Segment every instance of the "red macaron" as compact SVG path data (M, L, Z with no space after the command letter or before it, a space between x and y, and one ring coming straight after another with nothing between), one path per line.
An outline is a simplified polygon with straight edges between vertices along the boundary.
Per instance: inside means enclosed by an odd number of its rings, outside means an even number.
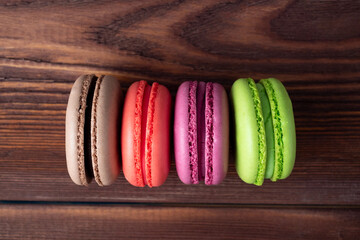
M146 81L139 81L133 83L129 88L126 95L124 103L122 123L121 141L123 168L125 177L129 183L135 186L142 187L146 185L153 187L162 185L165 181L168 175L170 166L170 124L171 102L171 96L167 88L155 82L152 86L148 85Z

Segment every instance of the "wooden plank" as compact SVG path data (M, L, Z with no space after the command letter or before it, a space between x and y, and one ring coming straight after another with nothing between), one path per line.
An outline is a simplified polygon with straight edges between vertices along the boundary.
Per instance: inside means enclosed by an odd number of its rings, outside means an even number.
M143 238L156 239L160 238L169 239L310 239L357 239L360 232L360 209L335 209L287 208L283 209L273 208L199 207L201 208L189 207L140 206L119 205L113 206L105 205L95 205L91 206L77 205L73 206L63 205L0 205L0 238L5 239L128 239L132 238L136 239Z
M267 181L262 188L244 184L237 176L233 162L233 154L231 154L229 173L223 184L213 187L208 187L201 184L197 186L184 185L178 180L173 159L170 175L164 186L154 189L141 189L129 186L122 174L114 185L102 189L93 184L88 188L75 186L68 176L65 163L64 134L65 112L67 100L73 79L65 80L47 77L41 80L29 71L27 79L4 79L0 84L1 93L0 116L0 200L87 201L134 202L169 202L279 204L328 204L332 205L345 204L359 205L360 195L360 165L359 158L360 130L358 125L360 118L358 110L360 106L359 96L360 84L352 81L332 80L332 84L323 85L315 81L288 81L289 89L294 105L297 129L297 159L293 174L286 180L275 183Z
M225 1L215 0L193 1L174 0L130 1L101 0L97 1L31 1L14 1L0 4L0 36L1 42L0 65L20 68L53 69L61 70L109 72L140 78L167 80L171 83L186 79L206 79L211 80L234 79L240 76L250 76L257 78L275 76L285 79L284 75L294 78L303 79L309 75L318 77L325 76L329 79L336 77L359 76L360 41L359 14L360 5L358 1L350 0L313 2L308 0L298 2L277 0L271 1Z
M226 1L213 0L197 1L168 1L164 0L144 1L31 1L0 3L0 200L54 201L155 202L231 203L256 204L303 204L360 205L360 151L360 113L360 73L359 2L350 0L334 1ZM156 189L140 189L129 186L121 175L114 186L99 188L93 185L88 188L78 187L72 184L66 172L64 142L64 124L66 104L71 85L78 75L91 72L111 74L121 77L125 90L132 81L142 79L159 81L169 87L174 96L179 84L185 80L205 80L221 82L228 90L235 78L251 76L257 79L273 76L282 80L288 89L294 104L298 141L297 159L294 171L289 179L276 183L267 182L260 188L244 184L236 175L232 157L228 176L224 183L217 187L195 186L185 186L178 180L173 163L169 178L164 186Z

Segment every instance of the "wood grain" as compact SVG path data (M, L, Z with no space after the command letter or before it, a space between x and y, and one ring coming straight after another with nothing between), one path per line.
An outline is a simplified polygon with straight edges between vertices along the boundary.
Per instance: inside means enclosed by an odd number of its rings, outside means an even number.
M353 239L360 234L360 209L316 209L288 208L284 209L270 208L203 207L199 208L189 207L163 206L95 205L88 206L80 205L72 206L64 205L0 205L0 237L7 239L128 239L156 239L160 237L168 239L297 239Z
M82 72L104 72L167 82L171 85L177 84L179 80L191 79L224 80L228 84L239 76L252 76L256 78L276 76L285 81L292 79L309 79L307 75L330 79L341 73L341 77L359 77L360 44L358 27L360 3L356 0L324 1L315 4L311 1L221 1L217 0L193 1L176 0L172 1L39 1L31 1L18 1L0 6L0 37L2 41L2 50L0 56L0 65L7 66L53 69ZM44 12L52 14L49 18ZM22 18L18 17L20 11Z
M0 2L0 239L113 239L123 238L210 239L358 239L360 232L360 45L360 1L354 0L299 1L295 0L147 0L70 0L12 0ZM120 78L125 92L132 82L141 79L160 82L168 87L174 97L180 83L187 80L219 81L229 91L231 85L237 78L250 76L256 79L275 77L281 80L288 90L293 103L297 134L297 157L293 173L288 179L274 183L268 181L261 187L247 185L240 180L235 171L232 147L228 177L221 185L209 187L203 185L189 186L182 184L177 177L173 158L168 181L159 188L136 188L129 185L122 174L113 186L101 188L92 183L88 188L75 186L67 174L65 158L65 109L72 84L78 76L86 73L111 74Z
M195 1L70 1L14 0L0 5L0 200L94 202L167 202L259 204L297 204L360 205L360 124L360 48L359 1L342 0L338 1L224 1L215 0ZM100 188L93 185L88 188L81 188L72 184L66 172L64 142L64 126L66 103L71 86L78 75L92 72L120 76L125 90L133 81L141 79L160 82L169 87L173 95L181 82L187 80L204 80L221 82L228 91L235 78L251 76L256 79L273 76L282 80L288 90L293 102L297 129L297 158L294 171L289 179L275 183L267 182L260 188L244 184L236 175L232 158L227 179L222 185L214 187L182 185L178 179L173 165L166 185L156 189L140 189L129 186L122 175L112 187Z

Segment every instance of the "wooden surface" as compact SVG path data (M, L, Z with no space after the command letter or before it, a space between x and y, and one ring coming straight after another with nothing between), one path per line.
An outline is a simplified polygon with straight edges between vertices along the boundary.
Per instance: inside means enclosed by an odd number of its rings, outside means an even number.
M13 0L0 2L0 239L44 239L138 238L142 237L159 238L269 239L358 239L360 231L360 0L291 1L221 1L217 0L191 1L117 1L93 0L73 1ZM67 174L64 149L65 112L68 95L75 78L84 73L112 74L120 78L125 90L134 81L141 79L160 82L168 87L174 96L180 83L186 80L200 80L221 82L228 91L233 81L240 77L266 78L271 76L279 78L287 88L293 103L297 133L297 156L294 171L288 179L274 183L267 181L261 188L245 184L238 178L231 156L228 176L221 185L209 187L203 185L187 186L181 183L177 177L173 159L168 181L161 187L152 189L131 187L125 180L122 173L114 185L102 188L92 184L89 188L74 186Z
M38 239L51 236L51 239L88 239L89 237L102 239L107 238L117 239L122 238L143 238L145 233L148 238L157 239L161 236L168 238L193 239L232 239L236 237L243 239L336 239L351 239L359 233L358 228L360 221L359 217L360 209L316 209L312 208L300 209L268 208L205 207L152 206L110 205L103 206L93 205L77 205L73 206L65 205L47 205L43 206L37 205L9 205L0 207L0 234L6 238L17 237L21 239L31 236Z

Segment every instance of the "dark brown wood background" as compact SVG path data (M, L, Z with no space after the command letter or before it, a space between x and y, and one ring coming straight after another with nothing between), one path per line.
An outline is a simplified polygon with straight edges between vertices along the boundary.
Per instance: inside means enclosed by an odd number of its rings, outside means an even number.
M108 0L65 0L61 1L29 0L0 1L0 239L41 239L149 238L262 239L359 239L360 225L360 0L245 1L191 0L112 1ZM102 188L93 184L87 188L74 185L68 176L65 161L64 135L65 111L69 92L75 79L83 73L113 74L121 79L125 90L134 81L141 79L159 82L169 87L173 95L181 82L187 80L218 81L228 89L238 77L252 77L256 79L276 77L283 81L293 102L297 133L297 158L293 173L288 179L274 183L268 181L261 187L244 184L238 177L231 157L228 176L221 185L209 187L204 185L188 186L179 182L173 161L168 179L162 187L141 189L130 186L121 174L114 185Z

